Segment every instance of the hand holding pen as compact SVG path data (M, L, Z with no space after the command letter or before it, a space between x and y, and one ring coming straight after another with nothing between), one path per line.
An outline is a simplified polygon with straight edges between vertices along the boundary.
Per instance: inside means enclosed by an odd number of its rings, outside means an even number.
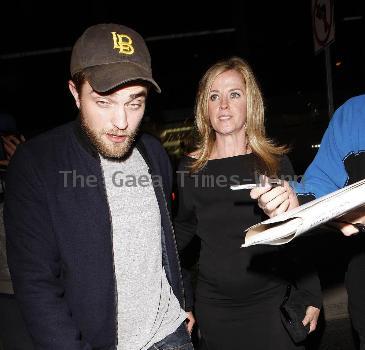
M250 195L252 199L258 199L258 205L270 218L298 206L299 204L295 193L287 181L278 179L272 179L262 175L258 184L239 185L235 187L231 187L232 190L241 189L250 189Z

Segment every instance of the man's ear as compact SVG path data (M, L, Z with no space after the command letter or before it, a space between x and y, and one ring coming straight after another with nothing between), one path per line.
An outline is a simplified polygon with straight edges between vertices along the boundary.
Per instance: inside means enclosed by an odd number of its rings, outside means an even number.
M80 108L80 97L75 85L73 81L71 80L70 79L68 83L69 89L75 100L75 102L78 108Z

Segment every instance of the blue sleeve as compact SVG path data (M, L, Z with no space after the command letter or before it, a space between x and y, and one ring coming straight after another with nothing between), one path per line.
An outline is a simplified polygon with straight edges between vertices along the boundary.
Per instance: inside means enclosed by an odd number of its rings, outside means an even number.
M362 132L365 126L365 95L351 98L336 111L323 137L318 153L306 171L301 182L293 184L296 191L299 196L309 194L313 195L317 198L346 186L348 178L348 174L344 162L349 155L359 152L362 146Z

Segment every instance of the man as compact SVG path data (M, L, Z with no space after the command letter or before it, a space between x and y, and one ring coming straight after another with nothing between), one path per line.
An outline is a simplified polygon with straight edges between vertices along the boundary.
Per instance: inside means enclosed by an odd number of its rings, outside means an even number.
M14 296L10 274L8 268L6 256L5 231L3 221L3 205L5 186L5 178L7 167L18 145L25 141L24 135L17 136L18 134L15 120L12 115L5 113L0 113L0 180L0 315L0 349L18 349L33 350L32 342L19 309L18 304Z
M0 113L0 168L6 169L12 156L15 152L17 145L25 141L24 135L18 135L17 128L15 120L13 116L7 113Z
M143 38L132 29L116 24L100 24L88 28L77 41L73 48L70 67L72 79L68 84L80 113L79 119L40 136L19 147L9 167L5 208L5 223L7 238L8 260L15 291L36 349L62 350L117 349L192 349L189 333L194 322L192 315L185 312L184 291L169 210L169 204L172 174L167 155L157 140L147 135L136 135L145 110L146 97L151 87L161 92L152 75L149 52Z
M274 216L305 202L320 197L365 178L365 94L350 99L336 111L323 137L320 148L315 158L305 173L301 183L293 183L298 199L287 183L283 187L271 189L269 185L252 190L251 197L259 199L259 204L269 216ZM346 278L346 285L349 297L349 309L353 325L359 335L360 341L360 349L365 350L365 300L364 296L365 286L365 237L359 237L359 250L353 256L349 263ZM365 209L361 208L343 216L333 223L347 236L365 231Z

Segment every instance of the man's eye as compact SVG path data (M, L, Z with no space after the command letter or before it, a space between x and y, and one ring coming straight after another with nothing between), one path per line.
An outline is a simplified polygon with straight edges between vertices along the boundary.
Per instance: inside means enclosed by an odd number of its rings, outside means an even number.
M140 108L141 107L141 103L133 103L129 104L129 106L130 108L135 110Z
M139 101L132 101L128 103L127 102L127 107L132 110L138 110L143 104L143 102Z
M96 102L99 106L104 107L108 106L109 104L109 102L105 100L97 100Z

